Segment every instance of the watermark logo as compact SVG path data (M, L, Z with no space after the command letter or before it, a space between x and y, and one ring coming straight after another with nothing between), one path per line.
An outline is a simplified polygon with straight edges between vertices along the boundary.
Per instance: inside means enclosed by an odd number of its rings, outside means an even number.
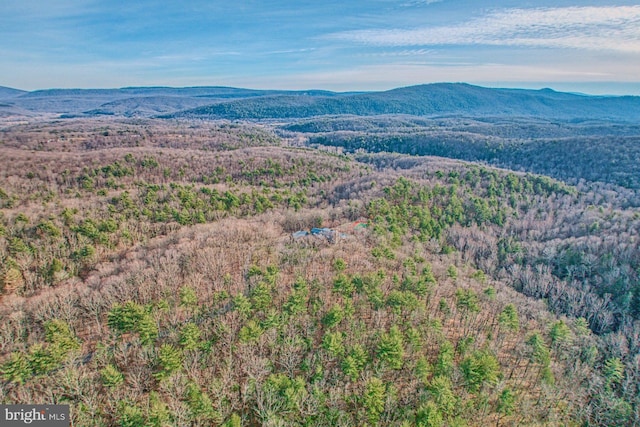
M5 427L29 426L46 427L70 427L69 405L0 405L0 426Z

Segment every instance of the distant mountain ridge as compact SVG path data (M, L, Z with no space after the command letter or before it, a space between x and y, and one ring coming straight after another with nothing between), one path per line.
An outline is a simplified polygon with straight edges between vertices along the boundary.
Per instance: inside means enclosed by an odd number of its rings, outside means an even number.
M220 86L169 87L157 86L152 86L148 87L130 87L111 89L44 89L28 92L24 92L23 97L26 98L49 97L66 96L82 96L86 97L95 96L103 96L115 98L123 98L137 96L171 96L204 97L233 98L263 96L267 95L306 94L330 96L336 94L335 92L318 90L297 91L249 89Z
M347 115L366 116L398 114L420 116L508 116L550 118L564 120L589 119L604 119L620 121L631 121L640 119L640 97L599 97L556 92L549 89L537 90L511 89L492 89L460 83L443 83L406 87L383 92L372 92L331 98L323 97L268 97L260 99L244 99L204 106L173 114L171 117L246 119L280 119L303 118L324 115Z
M178 118L247 120L292 119L324 116L353 115L357 116L402 115L436 117L440 116L497 117L533 117L560 120L581 120L596 119L626 122L640 120L640 96L593 96L560 92L549 89L534 90L520 89L498 89L475 86L463 83L438 83L399 88L380 92L348 92L342 93L318 90L295 91L250 89L215 86L174 88L170 87L129 87L117 89L49 89L27 92L0 86L0 110L55 114L65 117L103 115Z
M203 86L178 88L156 86L158 87L129 87L114 89L45 89L28 92L15 89L0 87L0 100L5 101L0 107L0 114L4 111L16 111L20 109L33 113L59 114L64 117L104 115L151 117L160 114L173 113L219 102L235 99L244 99L268 96L317 96L330 97L343 95L335 92L316 90L297 91L248 89L219 86Z

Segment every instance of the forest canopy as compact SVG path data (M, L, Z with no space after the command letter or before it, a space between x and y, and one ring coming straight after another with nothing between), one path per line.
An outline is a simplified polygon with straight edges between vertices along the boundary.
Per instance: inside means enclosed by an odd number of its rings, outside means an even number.
M378 152L420 146L417 134L396 146L369 121L367 135L339 134L316 122L269 125L218 121L95 118L44 121L6 126L0 130L0 403L69 403L74 425L103 426L227 425L426 426L455 425L635 425L639 424L640 303L640 199L634 181L619 182L580 162L589 155L568 152L569 139L547 145L550 152L531 148L531 155L495 151L497 163L517 170L499 169L480 156L493 146L441 144L461 155L442 152L417 153L486 161L481 163L437 157ZM629 152L610 156L633 156L633 130L614 130ZM571 170L553 166L556 155L585 167ZM439 131L448 132L461 123L448 121ZM580 126L564 124L556 132L572 132ZM537 123L525 132L545 132ZM316 126L312 134L295 126ZM494 128L503 137L510 126Z

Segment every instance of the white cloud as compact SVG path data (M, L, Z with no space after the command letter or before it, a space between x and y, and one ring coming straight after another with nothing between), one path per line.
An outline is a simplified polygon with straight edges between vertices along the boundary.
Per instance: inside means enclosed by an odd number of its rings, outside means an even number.
M329 38L376 46L482 45L500 45L551 48L561 48L614 51L632 53L640 53L640 6L609 6L607 7L577 7L555 8L509 9L491 12L485 16L456 25L413 29L369 30L350 31L331 34Z

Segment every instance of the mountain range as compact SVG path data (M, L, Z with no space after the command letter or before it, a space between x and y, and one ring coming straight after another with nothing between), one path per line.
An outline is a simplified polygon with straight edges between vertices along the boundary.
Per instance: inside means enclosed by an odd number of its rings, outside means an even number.
M180 118L245 120L275 120L342 115L370 116L383 115L404 115L434 117L460 116L471 117L526 117L559 120L591 120L596 119L629 122L640 120L640 96L592 96L581 94L557 92L551 89L532 90L487 88L461 83L439 83L406 87L378 92L335 92L316 90L296 91L258 90L215 86L178 88L164 87L132 87L116 89L48 89L28 92L0 86L0 117L17 117L22 115L51 114L64 118L102 116Z

